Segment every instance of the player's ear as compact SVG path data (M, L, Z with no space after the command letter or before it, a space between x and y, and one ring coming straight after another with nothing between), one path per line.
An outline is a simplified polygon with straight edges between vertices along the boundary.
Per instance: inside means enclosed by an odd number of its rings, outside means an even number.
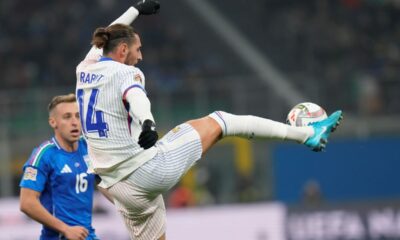
M129 51L129 47L128 44L123 42L122 44L121 42L120 49L121 47L121 52L124 57L128 55Z
M56 122L55 118L53 117L49 117L48 121L50 126L54 129L55 129L57 125Z

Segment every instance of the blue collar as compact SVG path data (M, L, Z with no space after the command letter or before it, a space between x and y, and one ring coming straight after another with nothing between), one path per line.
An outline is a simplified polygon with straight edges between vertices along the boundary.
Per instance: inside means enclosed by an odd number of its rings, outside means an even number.
M75 151L69 152L71 151L67 151L61 147L61 146L58 142L55 136L54 137L53 135L52 140L58 149L59 150L60 150L68 154L73 154L77 153L79 149L79 144L80 146L79 141L80 139L77 141L78 147Z
M102 56L99 60L99 62L104 61L113 61L113 59L108 57L104 57Z

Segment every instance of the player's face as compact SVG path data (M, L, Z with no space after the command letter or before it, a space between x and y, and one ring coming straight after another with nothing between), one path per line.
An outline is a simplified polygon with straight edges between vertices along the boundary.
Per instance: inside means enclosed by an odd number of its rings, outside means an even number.
M132 65L133 66L137 64L138 62L142 60L141 43L141 42L140 38L138 34L135 34L135 39L133 43L129 48L129 51L126 59L124 63L128 65Z
M75 101L72 103L61 103L57 105L54 109L49 121L55 132L56 136L58 136L62 141L66 141L68 143L73 143L79 140L81 133L80 117L78 107Z

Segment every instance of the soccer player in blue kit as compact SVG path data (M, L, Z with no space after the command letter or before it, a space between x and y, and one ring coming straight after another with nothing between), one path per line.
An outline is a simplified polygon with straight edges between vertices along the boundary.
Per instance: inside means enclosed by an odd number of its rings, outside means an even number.
M81 128L79 112L74 94L55 96L48 106L49 114L49 123L54 131L54 137L34 149L32 154L23 167L24 171L20 185L20 210L43 225L40 237L41 240L65 239L92 240L98 239L92 226L92 215L93 195L95 184L95 175L86 172L88 168L86 163L88 155L86 142L81 136Z

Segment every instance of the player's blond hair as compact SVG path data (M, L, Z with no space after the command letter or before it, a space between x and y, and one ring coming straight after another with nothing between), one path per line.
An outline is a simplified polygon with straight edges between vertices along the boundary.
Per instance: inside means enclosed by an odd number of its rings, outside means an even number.
M48 111L50 115L51 113L55 107L61 103L71 103L76 102L76 99L75 94L71 93L70 94L64 95L60 95L53 97L53 98L50 102L48 106Z

